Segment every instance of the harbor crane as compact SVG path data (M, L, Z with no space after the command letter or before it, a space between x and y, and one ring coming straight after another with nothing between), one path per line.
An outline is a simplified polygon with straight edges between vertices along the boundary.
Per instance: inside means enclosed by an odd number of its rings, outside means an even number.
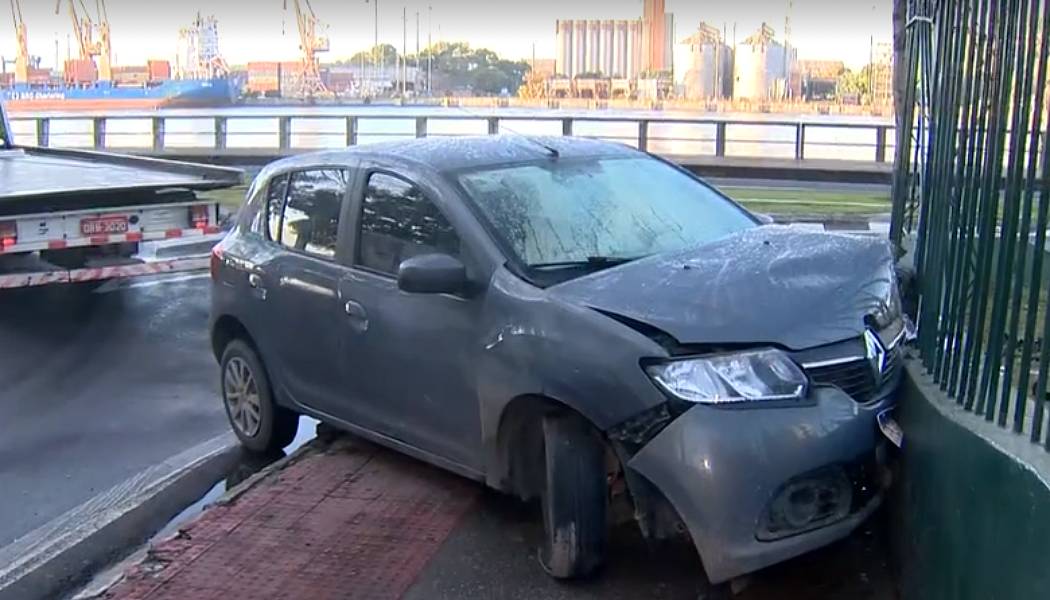
M93 61L94 57L98 56L98 72L100 81L112 81L112 54L110 36L110 25L106 11L105 0L96 0L97 23L91 18L90 13L82 0L67 0L68 9L74 28L74 32L80 51L80 59ZM61 10L62 0L57 0L55 13L59 14ZM97 30L98 40L93 39Z
M331 95L321 78L318 53L327 52L330 48L328 36L317 31L324 28L317 17L311 5L309 0L293 0L300 40L301 60L301 67L296 86L298 95L305 98ZM284 9L288 10L288 0L284 0Z
M20 0L11 0L11 9L14 22L16 42L17 46L16 52L14 79L15 83L28 84L29 66L30 58L28 53L27 32L21 9Z

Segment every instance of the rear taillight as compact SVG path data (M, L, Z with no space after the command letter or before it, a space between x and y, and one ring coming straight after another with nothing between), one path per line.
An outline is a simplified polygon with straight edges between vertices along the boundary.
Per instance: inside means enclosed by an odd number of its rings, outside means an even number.
M218 279L219 271L223 261L223 252L220 245L215 245L212 250L210 257L210 274L213 281Z
M17 242L17 227L15 221L0 221L0 252L14 246Z
M190 220L192 228L201 229L206 229L209 225L209 205L196 205L191 207L190 208Z

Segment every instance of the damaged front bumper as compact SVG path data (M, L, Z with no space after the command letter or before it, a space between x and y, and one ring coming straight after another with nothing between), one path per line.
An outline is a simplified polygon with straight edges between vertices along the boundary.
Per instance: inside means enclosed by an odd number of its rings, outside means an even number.
M846 536L877 508L882 498L880 467L886 455L876 416L894 405L890 393L862 405L836 387L813 387L805 404L787 407L725 409L697 404L670 423L627 460L627 467L657 488L680 516L700 554L710 581L719 583L810 551Z

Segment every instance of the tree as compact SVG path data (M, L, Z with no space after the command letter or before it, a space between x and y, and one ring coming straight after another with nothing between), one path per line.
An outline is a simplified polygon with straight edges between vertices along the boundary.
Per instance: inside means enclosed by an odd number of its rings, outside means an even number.
M353 55L348 64L359 64L363 62L367 64L372 64L378 58L381 65L386 66L393 66L397 64L399 55L396 47L390 44L381 44L368 50L361 51Z

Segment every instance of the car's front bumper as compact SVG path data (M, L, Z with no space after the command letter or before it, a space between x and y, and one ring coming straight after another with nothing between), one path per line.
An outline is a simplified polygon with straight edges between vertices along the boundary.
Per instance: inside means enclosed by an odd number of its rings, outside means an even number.
M628 461L628 467L648 480L667 498L685 524L699 552L709 579L716 584L818 548L846 536L876 509L882 498L876 476L852 489L852 505L847 515L814 529L768 541L758 539L774 498L783 492L785 484L807 474L829 469L852 472L862 463L875 462L876 449L882 442L875 416L893 406L893 395L885 395L870 404L859 404L835 387L814 387L808 404L793 407L724 409L696 405L669 424Z

